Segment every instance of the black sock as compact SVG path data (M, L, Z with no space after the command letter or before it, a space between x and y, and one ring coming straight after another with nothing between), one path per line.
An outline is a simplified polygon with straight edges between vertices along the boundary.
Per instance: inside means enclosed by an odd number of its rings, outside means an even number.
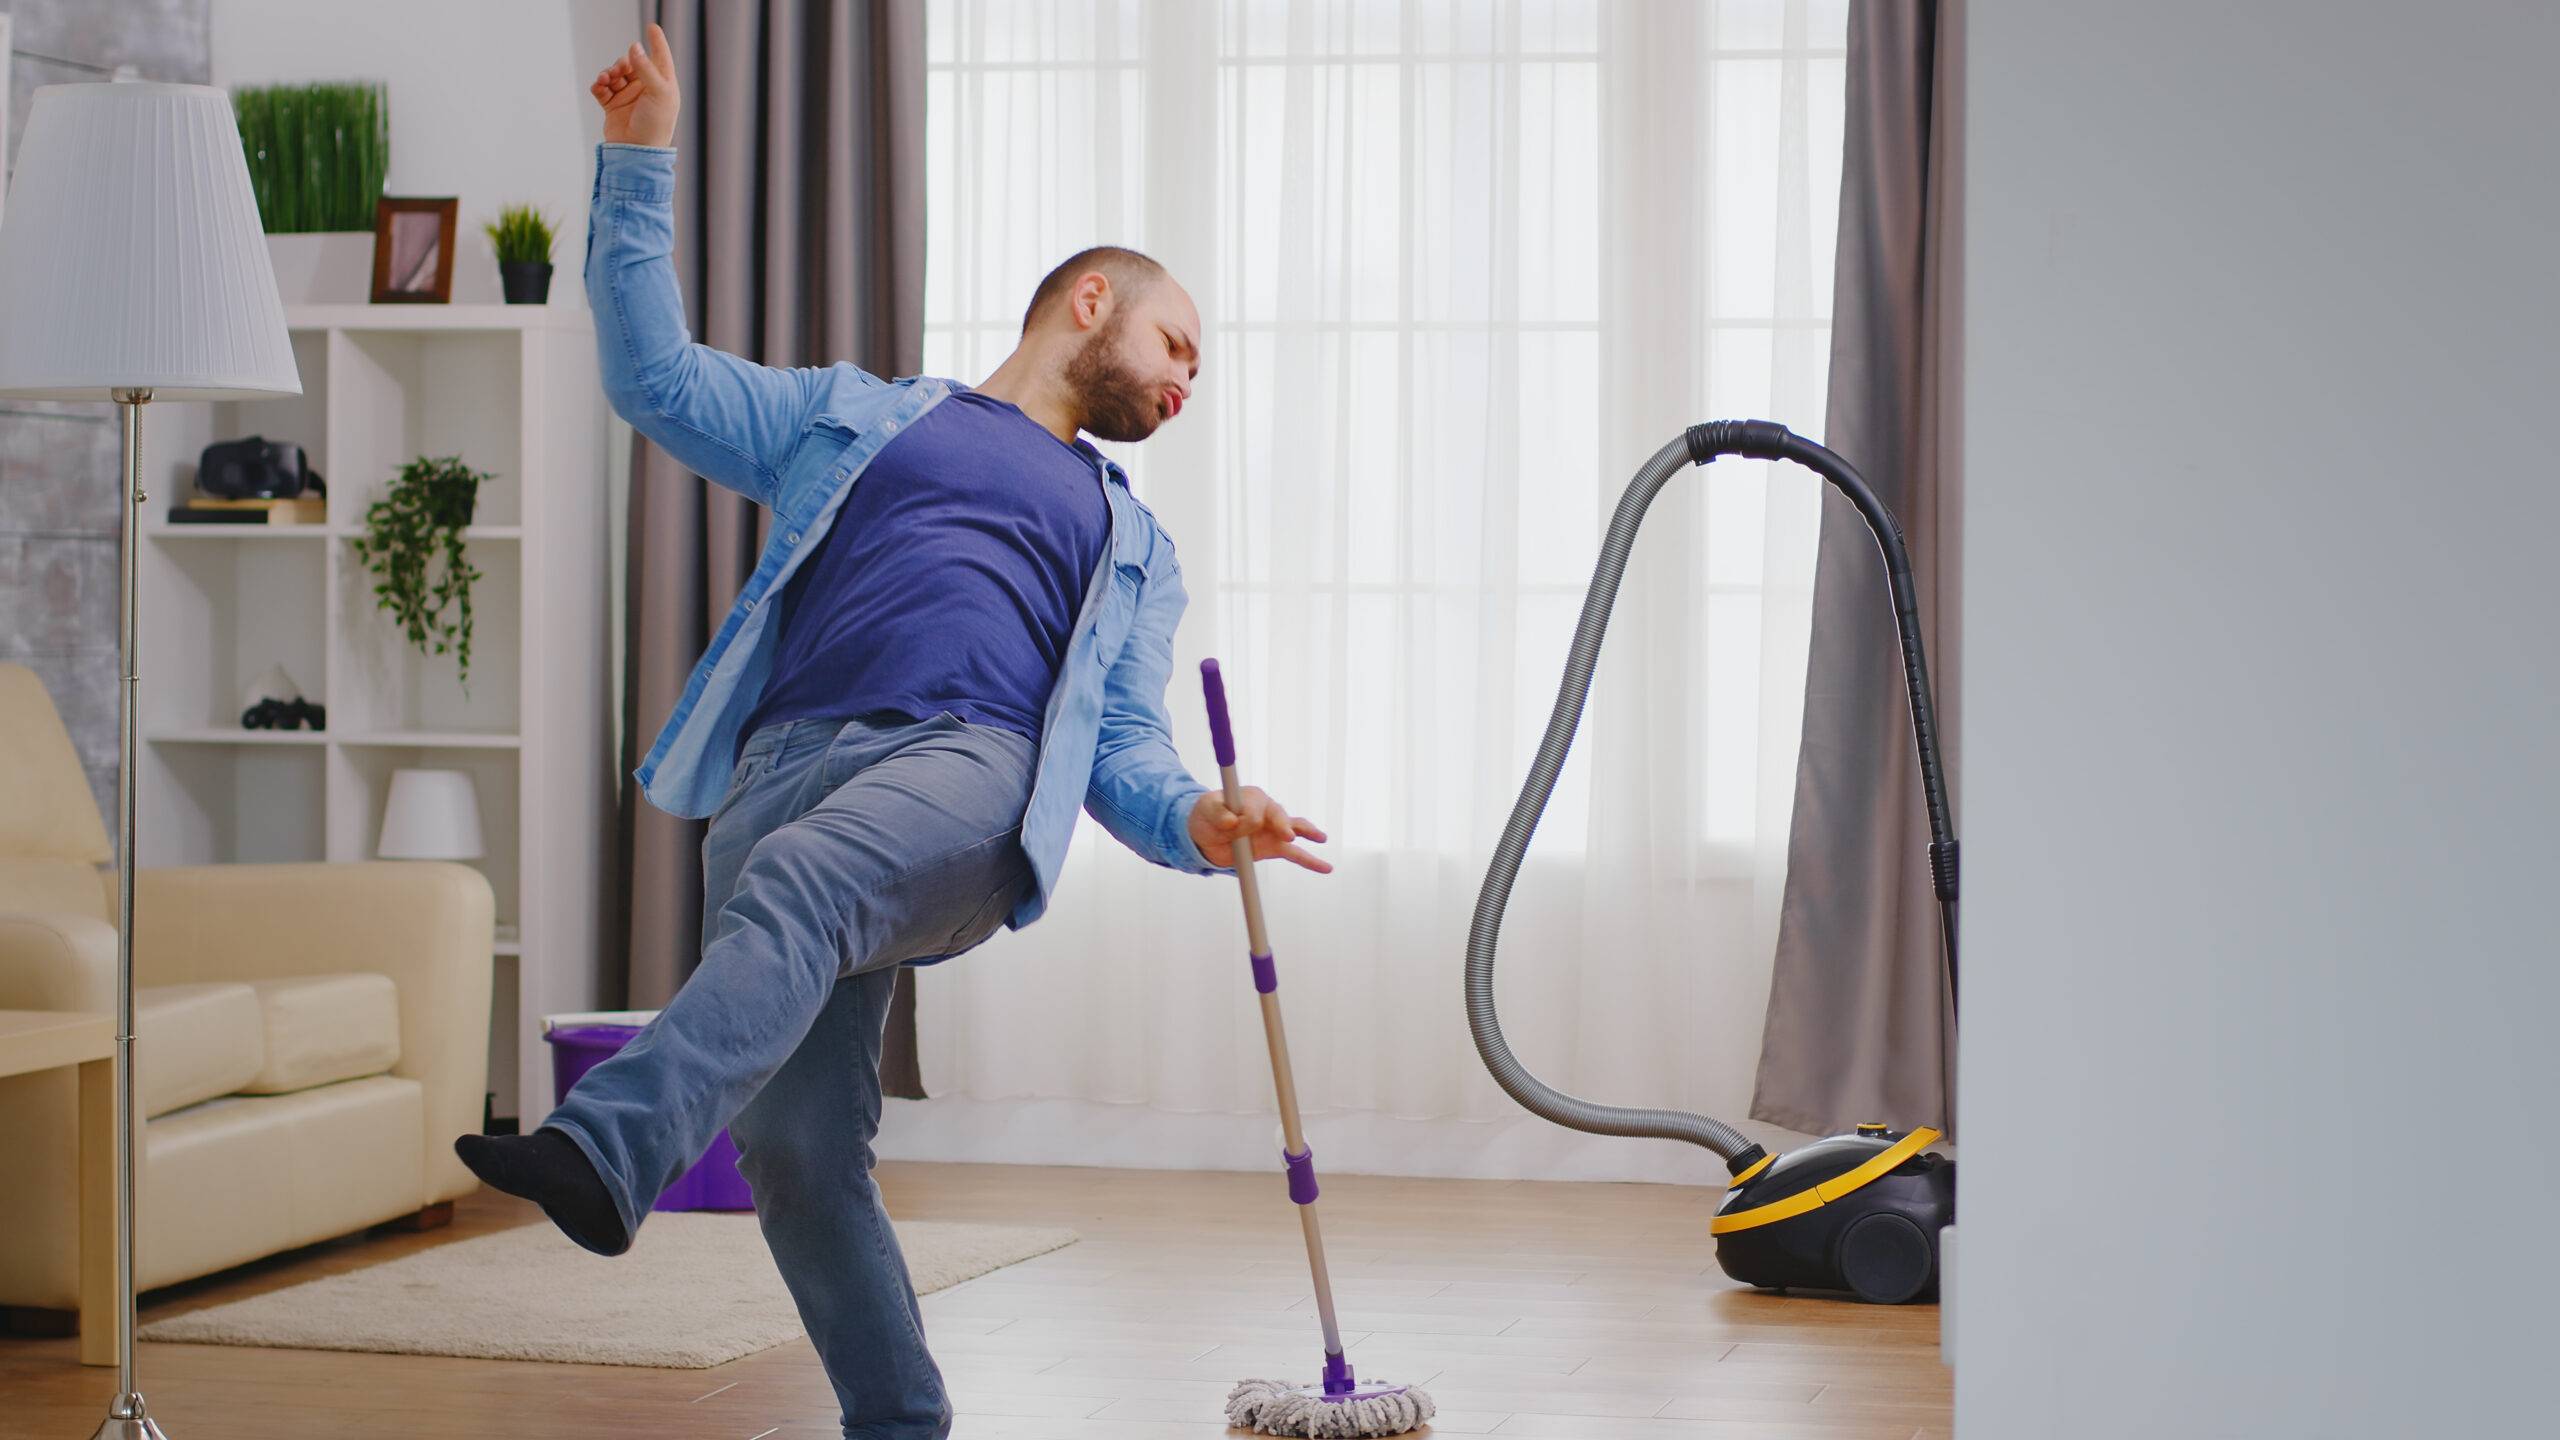
M558 1227L583 1248L610 1257L627 1251L632 1243L606 1186L581 1149L562 1131L546 1126L522 1136L463 1135L454 1142L458 1157L485 1183L508 1194L535 1201Z

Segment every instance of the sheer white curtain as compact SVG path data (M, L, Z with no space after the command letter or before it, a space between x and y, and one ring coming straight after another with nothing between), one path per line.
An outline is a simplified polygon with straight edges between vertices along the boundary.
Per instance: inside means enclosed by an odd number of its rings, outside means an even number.
M1215 783L1195 666L1215 654L1227 673L1244 776L1328 828L1335 875L1261 867L1297 1078L1322 1172L1720 1180L1713 1157L1682 1145L1585 1137L1527 1118L1483 1072L1461 1003L1465 941L1480 880L1544 727L1601 533L1629 476L1693 420L1764 416L1818 437L1823 416L1842 101L1844 4L1391 0L1014 4L944 0L932 6L927 369L976 382L1010 351L1030 289L1052 264L1090 242L1128 243L1162 259L1200 304L1206 356L1194 402L1154 440L1113 450L1180 546L1191 596L1169 699L1194 774ZM1763 1018L1798 744L1819 480L1727 460L1674 481L1654 507L1615 613L1582 732L1506 916L1497 988L1514 1051L1541 1078L1588 1099L1745 1115ZM880 1148L904 1157L1246 1168L1275 1164L1272 1083L1247 969L1236 886L1149 867L1085 824L1048 917L922 977L918 1028L928 1102L897 1102Z

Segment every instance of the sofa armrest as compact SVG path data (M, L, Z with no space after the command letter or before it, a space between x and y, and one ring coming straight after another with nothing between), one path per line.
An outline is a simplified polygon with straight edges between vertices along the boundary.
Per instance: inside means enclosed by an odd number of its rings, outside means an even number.
M425 1205L471 1192L477 1182L452 1152L453 1137L479 1131L486 1092L494 942L494 894L485 876L467 865L426 860L146 867L137 872L135 958L138 984L244 981L356 971L387 974L398 986L401 1057L392 1074L419 1080L425 1088Z
M63 912L0 912L0 1009L83 1011L111 1015L115 1009L117 938L113 926L92 916Z

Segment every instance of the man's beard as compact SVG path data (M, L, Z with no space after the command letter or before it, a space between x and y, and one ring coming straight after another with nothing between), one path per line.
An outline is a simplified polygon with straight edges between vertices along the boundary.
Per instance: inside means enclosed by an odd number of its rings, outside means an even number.
M1117 442L1136 442L1148 438L1161 423L1160 409L1144 381L1122 362L1120 342L1128 312L1117 311L1069 361L1063 376L1084 410L1081 428L1102 439Z

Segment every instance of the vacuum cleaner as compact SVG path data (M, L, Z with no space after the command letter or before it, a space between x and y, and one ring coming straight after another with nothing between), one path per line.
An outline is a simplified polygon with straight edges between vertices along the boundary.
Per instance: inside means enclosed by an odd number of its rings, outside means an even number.
M1465 980L1468 1019L1479 1054L1505 1091L1533 1113L1563 1126L1598 1134L1683 1140L1723 1157L1732 1179L1709 1224L1721 1269L1736 1280L1760 1289L1844 1293L1875 1304L1930 1300L1938 1293L1938 1235L1954 1218L1954 1162L1929 1150L1939 1131L1871 1122L1774 1157L1727 1124L1687 1112L1606 1106L1567 1095L1534 1078L1513 1057L1501 1033L1494 1002L1493 966L1501 917L1524 853L1560 773L1580 718L1614 598L1643 517L1658 490L1686 464L1705 465L1722 456L1785 460L1810 468L1848 496L1875 534L1888 570L1931 833L1928 855L1942 922L1942 957L1951 1006L1956 986L1957 847L1946 804L1911 566L1899 526L1856 470L1838 455L1772 421L1745 420L1694 424L1645 463L1624 492L1605 538L1545 735L1486 875L1471 926Z

